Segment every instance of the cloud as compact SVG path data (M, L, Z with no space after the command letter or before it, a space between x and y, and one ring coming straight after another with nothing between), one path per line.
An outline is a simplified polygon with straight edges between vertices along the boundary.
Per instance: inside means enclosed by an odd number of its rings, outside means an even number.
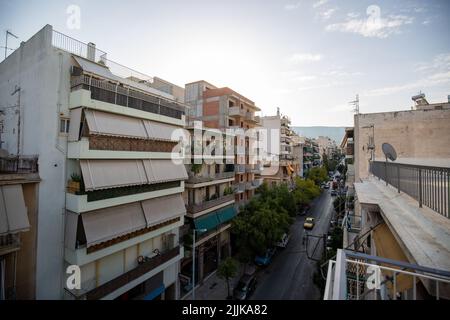
M330 8L330 9L320 12L319 14L323 20L327 20L335 13L337 9L335 8Z
M297 64L305 62L316 62L322 60L322 55L320 54L300 53L295 53L289 59L291 63Z
M378 88L378 89L369 90L364 93L364 96L380 96L392 94L407 90L411 90L427 88L436 86L444 84L450 84L450 71L445 72L440 72L432 74L422 79L402 85L398 85L394 86Z
M313 4L313 8L316 8L321 6L327 3L329 1L327 0L319 0Z
M297 1L299 2L288 4L287 3L284 7L284 9L290 11L290 10L294 10L299 8L301 4L301 1Z
M367 37L386 38L392 34L399 34L402 26L413 23L414 18L409 16L401 15L390 15L385 18L382 18L371 12L369 17L366 19L349 18L344 22L332 24L326 26L326 31L332 32L334 31L351 33L355 33ZM375 5L374 8L378 8Z
M442 53L444 54L439 54L435 56L431 62L417 64L415 70L417 72L441 72L450 71L450 53Z

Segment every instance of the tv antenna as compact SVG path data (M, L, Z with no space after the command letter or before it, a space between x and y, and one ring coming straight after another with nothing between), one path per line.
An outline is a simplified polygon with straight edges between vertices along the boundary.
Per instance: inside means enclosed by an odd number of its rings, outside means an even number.
M387 143L383 143L382 146L382 150L385 156L386 161L385 164L385 181L387 186L388 184L388 171L387 169L388 159L392 161L395 161L397 158L397 154L394 148L391 144Z
M356 112L354 113L359 114L359 94L356 94L356 99L353 101L351 101L348 103L354 106L353 112Z
M6 37L5 46L1 48L4 48L5 50L5 58L6 60L8 50L13 50L11 51L15 50L13 48L9 48L8 45L8 37L11 36L17 39L18 39L20 38L11 32L12 31L6 30Z

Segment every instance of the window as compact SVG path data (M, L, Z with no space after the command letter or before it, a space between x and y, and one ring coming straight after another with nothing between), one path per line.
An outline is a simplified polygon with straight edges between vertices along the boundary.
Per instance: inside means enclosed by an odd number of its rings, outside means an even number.
M69 130L70 120L66 118L61 118L60 121L60 133L67 134L69 133Z

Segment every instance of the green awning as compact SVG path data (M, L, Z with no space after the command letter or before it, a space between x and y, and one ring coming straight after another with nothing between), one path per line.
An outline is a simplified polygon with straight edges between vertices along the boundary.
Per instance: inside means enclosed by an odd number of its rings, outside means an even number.
M227 207L210 213L204 216L194 219L194 225L196 229L205 229L209 231L217 227L222 224L231 220L236 214L236 210L233 204Z
M234 206L230 206L223 209L217 211L217 215L220 222L220 223L224 223L229 221L236 216L236 210Z
M194 224L196 229L205 229L209 231L217 227L220 223L217 216L216 211L196 219L194 219Z

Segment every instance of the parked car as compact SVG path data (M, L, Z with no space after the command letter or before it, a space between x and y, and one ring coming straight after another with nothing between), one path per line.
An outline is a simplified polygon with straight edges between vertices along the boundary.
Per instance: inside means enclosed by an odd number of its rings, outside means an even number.
M331 196L337 196L337 194L338 194L336 190L332 190L331 192Z
M329 189L330 187L328 183L326 183L324 187L325 189Z
M255 274L244 274L240 279L237 285L234 289L233 292L233 298L237 300L245 300L249 298L250 296L254 291L256 287L257 282Z
M285 233L282 237L280 241L276 244L276 246L282 248L286 248L287 245L290 239L290 235L287 233Z
M304 225L304 229L308 229L309 230L313 229L315 222L314 223L314 218L310 217L309 217L305 219Z
M310 208L307 207L300 209L298 213L300 216L304 216L308 213L309 209Z
M264 255L259 255L255 257L255 264L259 266L266 266L270 264L273 256L275 254L276 248L277 247L275 247L267 249Z

